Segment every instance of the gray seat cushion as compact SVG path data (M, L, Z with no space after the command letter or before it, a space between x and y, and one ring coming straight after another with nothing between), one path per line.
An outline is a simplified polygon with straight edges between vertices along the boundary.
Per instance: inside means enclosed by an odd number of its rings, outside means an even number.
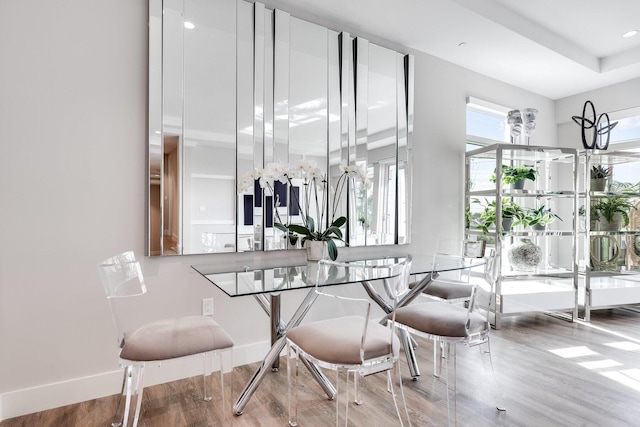
M134 361L147 361L164 360L203 353L211 351L231 348L234 344L232 338L209 316L187 316L179 318L168 319L147 324L135 330L124 334L120 356L123 359Z
M434 302L430 303L413 304L397 309L395 321L411 328L428 334L446 337L465 338L468 336L465 328L465 324L467 320L468 309L463 307L451 304L439 302ZM487 319L479 313L475 312L470 315L469 335L486 329L486 323Z
M469 298L471 297L473 286L465 283L445 282L435 281L430 283L424 291L425 294L446 300L451 300Z
M353 365L362 363L360 355L360 348L365 318L360 316L347 316L304 324L287 331L287 338L304 351L316 359L330 363L344 365ZM397 356L399 348L399 339L393 334L393 342L390 329L370 320L367 330L367 334L364 346L364 356L365 360L377 358L392 353Z

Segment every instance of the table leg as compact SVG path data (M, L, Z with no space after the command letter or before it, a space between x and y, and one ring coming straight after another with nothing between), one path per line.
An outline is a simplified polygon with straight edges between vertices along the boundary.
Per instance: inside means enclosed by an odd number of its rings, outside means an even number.
M270 302L271 311L270 315L271 325L271 342L272 346L276 343L278 339L284 335L283 331L280 329L281 319L281 313L280 294L270 294L271 304ZM279 369L279 365L280 359L278 356L273 362L271 366L272 371L276 373Z
M279 357L286 344L286 330L299 325L318 296L315 291L315 289L311 289L306 296L286 326L283 328L280 317L280 294L272 294L269 307L272 330L272 346L260 365L247 384L234 404L233 408L235 415L241 415L248 402L264 378L266 374L272 367L277 366L275 361L279 361ZM311 373L330 399L334 398L336 394L336 390L320 370L308 361L301 358ZM267 307L267 302L263 299L258 299L258 301L265 310Z
M407 360L411 377L415 379L420 376L420 372L414 350L417 345L415 341L406 330L400 328L400 338ZM422 293L429 283L440 275L436 272L427 275L397 303L397 308L403 307L411 302ZM371 283L363 280L362 284L369 297L375 302L388 314L393 311L393 307L384 300L381 295L376 292Z

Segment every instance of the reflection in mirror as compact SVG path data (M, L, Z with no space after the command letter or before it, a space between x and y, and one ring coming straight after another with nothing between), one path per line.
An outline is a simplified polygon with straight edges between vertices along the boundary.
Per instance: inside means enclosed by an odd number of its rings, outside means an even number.
M253 170L257 166L255 158L262 156L262 147L258 152L254 146L254 118L255 114L254 99L254 63L253 59L254 7L249 3L240 0L237 4L237 38L236 42L237 84L236 90L237 96L236 102L237 120L236 126L237 148L237 173L240 177L244 172ZM250 186L246 192L238 194L237 206L238 242L237 251L262 250L262 217L260 208L262 200L260 194L256 195L254 186ZM227 203L225 200L219 203Z
M396 243L401 244L410 242L411 226L412 172L412 160L414 101L414 56L397 54L398 75L404 75L404 79L398 79L398 105L402 108L398 108L398 194L397 207L398 215Z
M337 34L317 25L291 17L287 14L276 11L275 49L276 55L274 96L277 113L274 118L273 156L269 156L275 162L295 165L301 162L309 162L319 169L320 173L325 175L327 171L328 110L329 63L335 66L337 62L337 49L331 49L334 58L329 59L329 32L333 37L331 41L337 43ZM317 203L316 199L309 194L309 188L301 177L292 178L291 185L276 182L273 207L275 220L287 225L294 224L303 225L302 213L307 212L317 223L320 210L327 207ZM298 245L297 241L288 238L285 232L278 230L272 222L265 226L265 233L268 237L266 249L281 249ZM324 195L320 188L319 201Z
M616 237L605 235L603 236L592 236L590 240L590 253L593 270L606 270L615 268L615 265L620 252L620 249Z
M149 122L148 255L165 255L288 248L288 244L272 223L277 215L284 224L301 223L301 216L292 206L292 197L299 196L304 205L304 184L301 180L277 189L278 197L268 195L255 183L238 193L241 177L272 162L293 163L312 160L333 187L342 173L341 165L361 166L374 184L369 190L354 184L342 192L336 207L336 216L349 216L345 238L350 245L407 243L409 224L411 117L412 68L405 65L411 58L373 45L290 16L287 12L267 10L262 4L235 0L149 0ZM329 187L330 199L335 197L335 188ZM318 211L312 200L308 211Z
M163 101L162 110L161 149L161 183L160 187L162 208L160 244L162 254L182 254L182 232L181 228L182 204L181 192L182 182L182 157L184 124L182 111L183 107L183 87L182 83L184 78L183 55L184 40L183 1L169 0L163 3L162 24L162 97Z
M236 73L235 64L231 61L220 62L219 58L233 58L236 54L236 5L234 0L227 0L212 2L205 0L184 0L184 39L183 128L182 191L182 254L210 252L235 251L235 210L232 203L218 204L219 200L229 201L235 199L235 173L236 145L235 128L236 114L235 109L236 93L235 89ZM186 23L193 23L193 28L188 27Z
M148 220L146 232L148 245L148 254L153 256L162 255L162 208L161 185L162 162L163 158L162 147L161 127L162 119L161 103L162 86L161 71L162 65L161 61L162 55L162 0L150 0L149 7L149 100L148 159L148 169L149 183L147 199L148 209Z
M397 161L396 153L397 147L397 99L396 52L371 44L369 48L368 114L367 139L366 147L367 159L367 166L371 171L373 185L367 202L370 207L370 230L367 234L374 237L374 244L391 244L395 243L396 215Z
M236 231L234 203L221 202L235 199L236 120L235 61L225 62L220 66L219 58L234 58L236 54L236 0L222 0L214 3L204 0L165 0L163 5L155 1L150 2L150 16L161 16L161 27L157 19L152 20L161 30L162 49L156 46L158 34L150 38L150 146L149 164L150 186L149 253L153 255L186 254L209 252L235 251ZM161 86L162 101L160 110L152 99L159 92L151 87ZM161 124L157 122L156 117L161 117ZM161 71L157 70L157 64L161 64Z
M626 245L626 254L628 254L629 264L630 262L630 268L635 269L640 269L640 235L635 234L627 236ZM640 229L640 228L635 228L636 231Z
M409 234L410 161L410 132L412 128L409 122L409 101L413 100L407 97L407 91L410 86L408 79L412 77L412 64L409 56L403 56L394 51L371 44L360 38L356 38L356 148L356 164L366 168L372 186L364 196L356 198L356 217L359 225L355 230L355 240L350 241L351 245L371 245L407 243Z

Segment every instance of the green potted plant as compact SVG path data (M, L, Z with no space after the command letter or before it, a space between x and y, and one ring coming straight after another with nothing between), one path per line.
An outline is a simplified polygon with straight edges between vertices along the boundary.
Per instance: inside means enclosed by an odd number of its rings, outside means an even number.
M600 231L616 231L623 227L629 226L629 218L628 214L630 210L635 208L631 201L621 196L611 196L602 199L592 205L591 213L592 219L596 218Z
M504 231L509 231L512 227L517 225L521 223L525 215L525 212L523 208L512 200L502 198L502 222Z
M526 211L525 219L527 227L530 226L537 230L544 230L548 224L550 224L557 219L562 220L559 216L551 211L551 209L545 207L545 205L541 205L540 207L536 208L528 208Z
M590 191L604 191L606 186L607 179L612 173L613 168L610 166L606 167L602 165L593 165L590 171Z
M501 222L502 226L502 230L507 231L511 230L512 226L516 225L521 222L524 217L524 212L523 208L509 198L504 198L501 200L502 208L502 217ZM483 211L480 216L480 227L486 235L489 229L496 221L496 203L494 199L486 204Z
M538 171L530 165L525 165L520 167L516 166L502 165L501 169L502 177L502 185L510 185L512 189L523 189L524 187L525 180L535 181ZM490 178L491 182L496 183L496 175L495 173Z

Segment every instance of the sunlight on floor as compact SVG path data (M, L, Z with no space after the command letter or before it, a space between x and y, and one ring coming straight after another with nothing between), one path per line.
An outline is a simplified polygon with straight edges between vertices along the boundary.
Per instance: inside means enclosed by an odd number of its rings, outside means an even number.
M640 369L632 369L628 370L623 370L607 372L603 372L600 374L617 382L630 388L640 392Z
M601 369L613 367L618 366L622 366L622 364L614 360L610 359L595 361L587 362L582 362L577 364L589 370L597 369Z
M552 353L564 358L570 358L587 356L599 354L584 346L577 346L579 347L574 347L552 350L548 350Z
M639 344L632 342L626 341L621 342L607 343L605 345L616 348L621 350L630 351L635 351L640 350L640 344Z
M577 362L578 365L590 370L602 370L601 375L629 388L640 392L640 369L635 368L631 369L611 369L611 368L623 366L623 364L613 359L604 359L581 362ZM586 326L613 334L627 340L607 343L602 343L602 345L621 351L640 351L640 341L588 323L582 323ZM585 346L572 347L548 350L549 352L566 359L582 357L595 356L600 354Z

